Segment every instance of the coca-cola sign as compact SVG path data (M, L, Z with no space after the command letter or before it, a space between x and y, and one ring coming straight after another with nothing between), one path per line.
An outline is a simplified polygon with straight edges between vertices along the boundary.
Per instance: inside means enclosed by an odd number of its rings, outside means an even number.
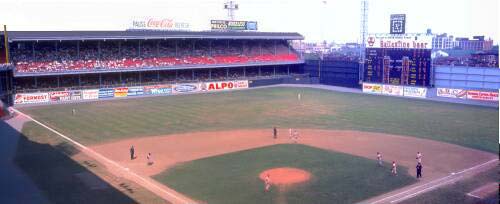
M142 29L163 30L188 30L190 29L190 25L189 23L177 21L173 19L165 18L142 18L140 19L136 19L132 20L132 29Z

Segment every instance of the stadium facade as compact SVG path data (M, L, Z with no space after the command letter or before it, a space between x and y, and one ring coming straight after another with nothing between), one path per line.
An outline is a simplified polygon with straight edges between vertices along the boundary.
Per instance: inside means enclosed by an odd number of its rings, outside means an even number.
M153 89L155 93L164 92L168 94L173 92L175 84L198 84L200 89L209 82L215 82L221 84L228 82L251 84L256 79L255 85L286 82L301 81L309 76L303 71L304 61L300 54L291 47L291 41L305 39L301 34L293 33L209 31L203 32L173 31L154 31L142 30L140 31L8 31L6 38L10 64L2 66L0 73L2 101L11 104L20 104L84 99L82 92L89 89L98 96L91 99L99 99L99 93L103 96L110 92L119 92L132 87L133 95L152 93L143 91L154 86L162 86L162 89Z

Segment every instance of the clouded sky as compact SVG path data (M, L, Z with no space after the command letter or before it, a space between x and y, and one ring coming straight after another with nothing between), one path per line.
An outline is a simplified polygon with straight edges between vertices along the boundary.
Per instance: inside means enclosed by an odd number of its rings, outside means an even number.
M0 0L1 9L0 16L0 24L7 24L10 30L123 30L129 28L133 18L150 17L169 18L190 23L193 30L209 30L210 19L227 19L227 12L223 8L224 0ZM236 20L253 20L258 21L260 31L284 32L289 31L298 32L304 35L307 41L318 41L322 39L338 42L356 42L359 38L360 0L327 0L325 4L320 0L237 0L240 8L236 13ZM389 31L389 14L407 13L407 32L414 33L423 33L430 27L434 33L446 33L461 37L470 37L474 35L482 35L493 38L496 45L499 38L498 0L369 0L369 20L368 28L370 33L383 33Z

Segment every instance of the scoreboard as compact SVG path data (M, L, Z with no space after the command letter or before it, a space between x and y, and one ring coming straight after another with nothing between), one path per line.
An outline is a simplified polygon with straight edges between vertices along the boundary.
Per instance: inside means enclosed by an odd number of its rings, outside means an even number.
M429 86L430 82L431 51L428 49L403 49L381 48L366 48L366 57L364 77L366 82L391 84L396 85Z
M381 37L369 36L366 51L366 60L364 64L364 81L372 83L380 83L396 85L425 86L430 86L431 66L431 45L427 37L421 37L404 35L402 36L383 36Z

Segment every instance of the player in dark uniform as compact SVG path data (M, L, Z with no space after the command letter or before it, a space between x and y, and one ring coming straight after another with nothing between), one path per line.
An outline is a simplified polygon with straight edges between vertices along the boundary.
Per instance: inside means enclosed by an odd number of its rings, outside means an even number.
M417 177L418 179L422 177L422 169L423 167L420 162L419 162L416 167L417 175Z
M273 138L276 139L277 139L277 136L278 132L276 127L273 127Z
M134 153L135 155L135 150L133 144L130 149L130 157L132 161L135 157Z

